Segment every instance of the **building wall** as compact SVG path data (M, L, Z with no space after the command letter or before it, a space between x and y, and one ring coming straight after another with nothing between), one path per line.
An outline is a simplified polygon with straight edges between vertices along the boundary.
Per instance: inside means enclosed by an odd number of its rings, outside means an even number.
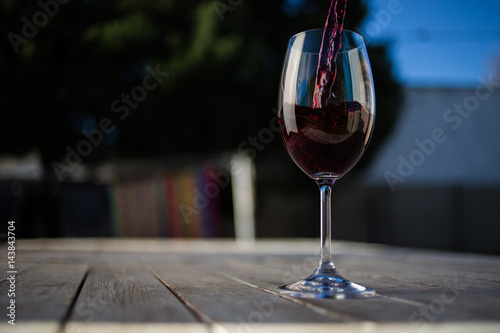
M500 253L500 92L493 91L486 99L481 94L490 93L484 86L479 92L481 99L477 97L475 89L407 89L405 103L394 131L362 176L356 168L334 185L332 197L332 234L335 239L382 243L402 246L491 253ZM269 237L313 237L319 235L319 201L316 187L288 158L278 150L280 155L276 162L267 161L257 165L257 175L263 178L260 182L260 202L257 218L257 235ZM273 186L271 181L279 179L286 171L291 173L287 180Z
M496 90L491 86L492 93L484 85L479 91L475 89L406 89L406 100L398 122L393 133L371 166L366 176L366 182L370 184L388 184L387 177L392 176L395 189L407 186L423 184L433 184L469 186L500 186L500 93L500 89Z
M393 133L367 171L363 181L353 189L346 189L347 197L351 191L363 195L366 215L364 221L368 240L408 246L418 246L444 249L500 253L500 91L483 85L478 89L407 89L405 104ZM346 211L343 218L349 218Z

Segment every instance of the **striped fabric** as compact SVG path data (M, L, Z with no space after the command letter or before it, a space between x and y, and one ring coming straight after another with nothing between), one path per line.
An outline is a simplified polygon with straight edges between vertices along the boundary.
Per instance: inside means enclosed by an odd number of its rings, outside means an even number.
M115 236L124 237L147 237L151 236L180 237L222 237L219 221L220 207L218 195L222 188L219 180L213 176L221 173L214 165L203 165L177 170L167 171L154 175L129 177L121 178L110 185L110 191L113 232Z

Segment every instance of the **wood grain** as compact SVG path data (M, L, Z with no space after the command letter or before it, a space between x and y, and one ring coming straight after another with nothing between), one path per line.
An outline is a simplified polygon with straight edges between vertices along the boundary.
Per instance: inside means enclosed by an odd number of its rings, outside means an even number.
M88 332L228 332L248 333L259 332L373 332L395 333L410 332L500 332L500 257L494 256L408 249L381 245L334 242L333 251L337 266L345 277L377 289L378 297L360 300L310 300L285 297L277 293L277 286L304 277L313 271L317 258L316 241L258 241L254 244L238 244L229 240L100 239L20 240L17 251L19 272L16 279L17 326L0 323L0 331L73 333ZM0 283L0 304L6 304L8 284L4 278ZM6 271L5 263L0 263L0 269Z
M87 267L86 263L76 263L74 264L48 264L40 265L34 268L16 276L15 285L16 322L31 321L50 321L61 322L66 314L78 289L84 275ZM8 300L7 293L10 285L6 282L0 283L0 304L7 304Z
M132 254L102 253L96 261L91 263L89 273L78 298L70 318L71 321L82 322L90 322L94 321L105 322L167 322L190 323L197 322L195 316L164 286L151 274L147 266Z

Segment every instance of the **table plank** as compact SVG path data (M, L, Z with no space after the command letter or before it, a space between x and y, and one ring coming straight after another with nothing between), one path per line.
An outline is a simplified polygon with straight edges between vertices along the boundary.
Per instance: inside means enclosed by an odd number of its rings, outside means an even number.
M350 318L354 318L358 321L380 322L387 321L406 321L410 314L414 312L423 304L415 302L404 302L384 297L376 297L359 300L318 300L298 299L295 301L304 307L310 307L312 304L316 309L320 309L324 312L333 312L342 314ZM287 280L283 281L283 273L286 273L286 268L281 269L277 267L272 268L256 265L251 265L239 262L231 262L227 266L215 267L218 271L225 272L228 276L245 281L255 286L255 288L260 288L268 290L272 292L277 292L277 287L286 282L291 282L296 280ZM304 278L304 275L297 274L295 279Z
M0 329L11 332L57 332L60 328L76 294L86 270L91 254L90 252L78 252L67 251L63 254L59 251L25 250L24 244L28 245L38 243L37 248L41 242L18 240L16 244L15 281L15 296L10 298L7 291L11 288L10 282L5 279L0 280L0 304L7 304L11 299L15 300L16 310L15 326L2 321ZM0 269L4 272L10 271L6 262L0 265ZM6 250L6 246L1 249L3 254Z
M60 326L59 322L39 321L30 321L28 322L24 321L18 323L14 326L3 322L0 323L0 332L17 333L54 333L59 332Z
M197 323L196 317L164 286L152 275L146 265L136 257L130 254L102 253L96 261L92 263L87 278L78 298L70 318L71 322L147 322L151 323L160 322Z
M473 318L484 320L496 320L500 318L496 309L500 308L500 297L491 297L498 294L500 282L488 281L481 281L458 275L461 271L460 266L454 274L449 273L436 276L431 268L425 272L423 267L420 271L412 273L410 269L414 267L414 263L408 263L402 258L398 260L394 258L390 258L392 265L399 268L388 272L377 265L366 265L365 261L358 258L352 258L349 263L339 263L339 270L345 277L374 288L381 296L402 300L411 301L429 308L435 308L441 320L465 320ZM279 267L287 268L289 264L285 264ZM479 289L476 284L483 284ZM343 269L346 265L349 269ZM301 278L297 274L296 278Z
M235 279L229 278L207 269L203 266L169 262L165 263L153 262L152 266L162 280L180 295L211 326L219 325L228 330L226 323L232 324L240 331L256 324L269 323L278 323L288 321L292 318L294 322L307 322L311 323L334 322L356 321L356 319L339 313L331 312L319 312L309 308L305 308L292 301L284 299L274 293L255 288Z
M333 242L334 259L345 277L375 288L380 296L361 300L322 300L292 299L275 293L277 286L305 276L312 272L317 260L317 241L282 241L269 240L243 244L228 240L114 239L65 239L61 240L19 240L17 253L21 270L16 282L20 310L17 328L0 322L0 331L53 332L68 333L91 332L236 332L306 332L310 331L373 332L422 332L430 333L467 332L500 332L500 326L500 258L495 256L408 249L381 245ZM0 282L0 303L6 301L5 282Z
M15 298L16 310L16 323L27 321L53 321L58 323L63 320L70 305L78 289L87 268L87 263L83 262L71 264L44 264L38 265L31 270L27 270L16 276L15 281L15 286L16 294ZM0 304L7 304L9 284L5 282L0 284Z
M366 285L374 287L382 297L360 301L319 301L330 309L337 311L342 311L349 316L369 320L416 321L424 316L430 320L441 322L453 320L499 320L497 308L500 308L500 298L468 290L461 286L461 281L456 279L443 280L440 286L408 281L401 281L394 277L375 275L353 271L344 271L346 277ZM244 262L246 258L236 260L226 258L224 263L214 267L214 263L210 263L211 267L198 266L200 270L214 269L255 284L256 288L260 287L275 291L278 285L301 278L312 272L314 266L308 264L307 270L302 267L299 271L287 262L286 264L275 258L271 261L278 265L269 267L249 261ZM342 302L352 302L347 308ZM402 260L401 269L405 270L405 264ZM500 284L496 283L497 289ZM283 276L287 276L287 281ZM419 279L414 277L414 281ZM354 261L353 266L357 265Z

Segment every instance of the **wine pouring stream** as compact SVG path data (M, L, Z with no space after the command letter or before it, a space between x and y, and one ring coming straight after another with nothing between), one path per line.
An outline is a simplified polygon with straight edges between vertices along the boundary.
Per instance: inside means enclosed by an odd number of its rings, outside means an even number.
M353 32L343 30L343 24L346 4L346 0L333 0L324 29L309 30L295 35L290 40L284 64L279 94L279 119L282 136L286 150L295 163L318 184L320 192L320 221L321 257L317 267L311 276L296 282L278 287L281 293L295 297L318 298L361 298L374 296L376 291L345 279L339 274L331 258L331 193L333 184L352 168L362 156L369 142L373 130L375 114L375 104L373 80L365 45L362 37Z

